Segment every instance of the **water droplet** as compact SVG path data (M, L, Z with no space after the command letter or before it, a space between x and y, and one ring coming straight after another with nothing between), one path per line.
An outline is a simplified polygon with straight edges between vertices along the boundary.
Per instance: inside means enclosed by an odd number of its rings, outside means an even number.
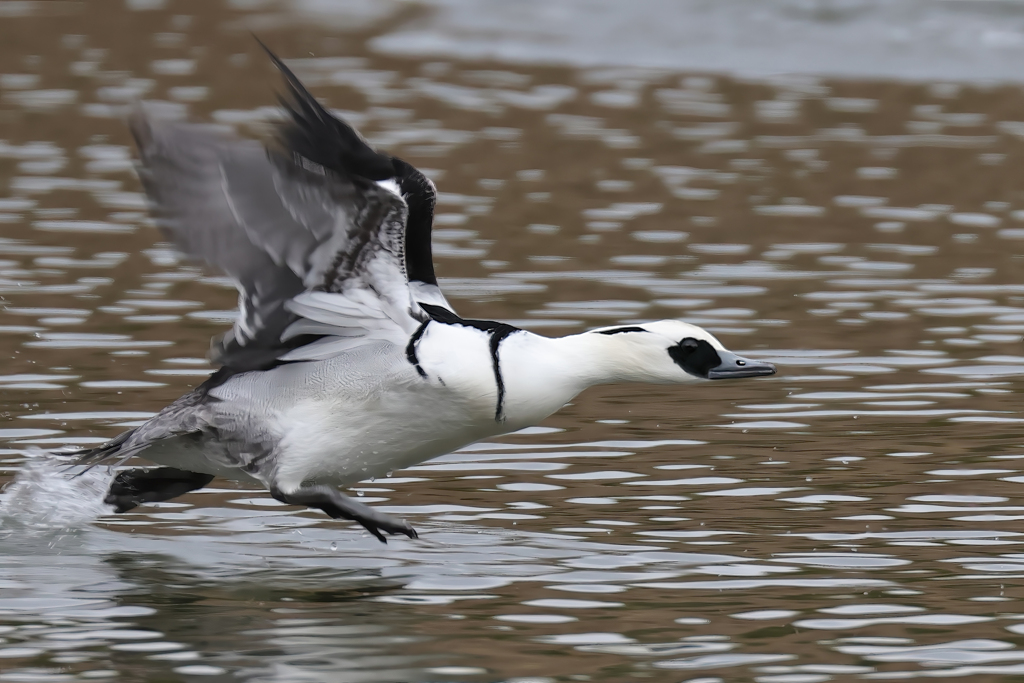
M363 497L364 495L364 491L360 490L359 489L356 493L358 497Z
M337 542L333 542L330 544L330 548L332 551L336 551L338 546L337 547Z

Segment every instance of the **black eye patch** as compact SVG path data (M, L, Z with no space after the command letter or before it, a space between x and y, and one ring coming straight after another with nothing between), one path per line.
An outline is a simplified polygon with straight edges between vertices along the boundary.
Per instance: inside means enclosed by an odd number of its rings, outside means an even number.
M706 379L709 371L721 364L721 359L712 345L706 341L692 338L686 338L676 345L669 348L668 353L674 362L689 374Z

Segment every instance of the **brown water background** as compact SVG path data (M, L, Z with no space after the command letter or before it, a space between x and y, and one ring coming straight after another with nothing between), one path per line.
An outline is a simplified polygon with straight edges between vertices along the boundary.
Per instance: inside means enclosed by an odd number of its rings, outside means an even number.
M659 67L526 65L482 59L399 56L372 47L396 27L423 20L426 9L404 4L340 28L299 2L0 2L0 484L26 469L25 484L6 496L0 534L0 681L627 681L804 683L921 678L1010 682L1024 678L1023 417L1018 407L1024 368L1024 91L1015 84L820 78L806 75L742 78ZM178 259L148 221L122 116L136 99L157 100L168 111L266 136L279 83L248 31L254 30L289 61L310 88L378 145L425 169L441 190L433 247L443 287L462 316L506 320L544 334L567 334L600 325L677 317L709 328L731 349L779 364L776 378L679 387L619 386L590 390L541 426L358 486L364 500L413 522L422 540L393 539L386 547L350 525L275 504L266 493L225 482L178 500L73 525L89 511L79 484L58 485L31 466L31 448L94 444L138 423L205 377L208 340L230 322L235 296L229 285Z

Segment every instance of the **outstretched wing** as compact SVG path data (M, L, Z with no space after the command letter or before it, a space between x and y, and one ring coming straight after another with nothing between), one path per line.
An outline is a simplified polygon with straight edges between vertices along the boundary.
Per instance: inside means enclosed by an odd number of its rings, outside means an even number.
M280 361L322 358L377 338L402 344L428 316L417 301L449 307L438 289L431 260L430 237L434 198L433 185L409 164L371 149L356 132L318 104L287 68L271 55L288 80L291 98L287 103L292 119L278 131L283 150L269 151L255 141L240 139L216 127L155 120L139 109L130 122L141 156L140 174L160 228L189 256L200 259L232 278L239 287L239 316L232 330L213 342L213 361L237 370L261 369Z
M432 263L431 233L436 197L434 184L414 167L401 159L377 152L353 129L317 102L288 67L261 42L262 47L285 78L289 96L281 100L291 119L279 129L279 136L284 146L298 156L342 174L354 175L377 181L395 183L408 208L408 215L405 237L405 262L409 281L417 300L452 310L438 286Z

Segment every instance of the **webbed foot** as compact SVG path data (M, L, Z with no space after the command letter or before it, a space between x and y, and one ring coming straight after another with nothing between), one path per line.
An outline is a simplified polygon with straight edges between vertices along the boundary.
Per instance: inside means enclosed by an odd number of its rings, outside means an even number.
M119 472L114 479L104 500L106 504L113 505L117 513L126 512L145 502L156 502L168 500L193 490L205 487L215 476L166 467L148 469L132 469Z
M358 502L329 486L319 485L299 488L287 494L275 487L271 487L270 492L273 497L283 503L318 508L333 518L347 519L357 522L384 544L388 542L382 532L393 534L403 534L413 539L418 538L418 534L408 522L390 516Z

